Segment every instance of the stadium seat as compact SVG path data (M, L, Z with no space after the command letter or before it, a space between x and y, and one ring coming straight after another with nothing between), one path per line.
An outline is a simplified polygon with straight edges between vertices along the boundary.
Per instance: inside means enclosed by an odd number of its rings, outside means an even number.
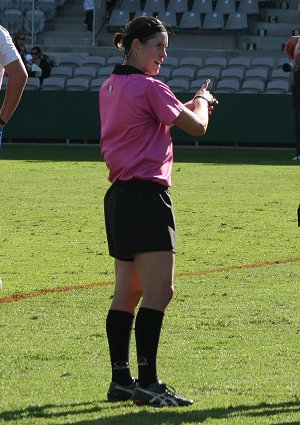
M240 79L224 78L225 79L221 79L217 82L216 89L215 87L216 92L229 93L231 93L238 92L240 88L241 82L240 84Z
M36 77L28 77L25 87L25 90L39 90L40 88L40 79Z
M55 18L57 11L56 4L55 0L38 0L36 4L36 8L44 12L45 21L49 21ZM20 0L22 1L24 0Z
M252 68L248 69L245 73L245 80L250 79L257 79L265 82L268 80L269 76L269 71L265 68L255 67L257 68Z
M114 8L109 18L107 25L108 28L119 28L125 26L130 20L130 12L127 10L122 10Z
M216 5L214 11L218 13L228 14L236 12L236 7L235 0L217 0Z
M252 63L252 68L256 67L265 68L269 71L273 71L272 70L275 66L275 61L273 57L269 57L264 56L260 57L253 58Z
M106 64L107 66L112 65L121 64L122 62L122 56L120 55L115 55L108 57L106 61Z
M58 77L63 78L66 80L73 77L74 70L72 67L68 66L60 66L52 68L51 73L51 77Z
M159 11L158 13L158 17L163 23L167 28L170 27L176 27L177 25L177 16L175 12L173 11Z
M201 14L212 13L213 11L213 5L212 0L194 0L191 11L195 13L203 13Z
M177 92L184 92L188 91L189 87L189 82L185 79L174 78L174 79L169 80L167 84L171 89L172 91Z
M32 10L32 0L15 0L14 3L15 8L21 10L24 15L27 10Z
M195 56L187 56L180 59L179 58L179 63L178 65L179 67L183 67L188 66L195 69L196 70L202 68L203 64L203 60L201 57Z
M24 21L24 29L27 33L31 33L32 29L32 21L34 21L33 27L34 33L34 34L38 34L42 32L44 30L45 26L45 16L43 11L41 10L34 10L34 12L31 10L27 10L25 14Z
M166 9L165 6L165 1L163 0L146 0L145 5L144 3L144 8L143 10L148 12L149 13L156 13L167 10Z
M238 12L240 13L244 13L248 15L254 15L259 13L259 5L258 0L240 0L240 3L238 8Z
M82 66L74 69L74 77L77 77L86 78L89 80L96 78L98 71L98 69L94 67Z
M193 92L194 93L200 89L200 88L204 83L207 79L207 77L206 76L195 79L190 84L189 92ZM213 90L215 90L217 80L211 78L210 88Z
M69 91L81 91L88 90L90 81L88 79L84 78L76 77L78 78L71 78L66 81L65 89Z
M178 29L184 29L182 30L189 29L200 29L202 25L201 20L201 16L199 12L192 12L186 11L188 12L184 12L181 18L180 22L177 26Z
M65 87L65 78L59 77L54 77L50 76L50 77L44 79L43 81L42 90L45 91L50 91L63 90Z
M114 68L114 65L110 65L108 66L104 66L106 67L99 68L98 72L98 76L97 77L99 78L104 77L108 78L111 74Z
M255 79L252 80L250 79L242 81L242 85L239 91L241 93L259 93L263 92L265 88L265 84L263 81Z
M74 68L81 66L82 62L82 58L77 56L71 55L63 57L59 60L59 65L62 66L66 66Z
M282 68L274 68L271 73L270 80L277 80L277 79L281 80L288 81L289 73L285 72Z
M153 76L153 78L157 78L161 81L165 82L169 80L170 78L171 72L170 68L165 67L167 68L162 67L160 70L158 75Z
M224 17L223 13L211 12L213 13L206 13L204 19L202 27L204 29L210 29L215 30L220 29L224 29Z
M203 82L207 80L208 79L212 80L211 81L212 86L214 87L216 86L216 82L219 80L221 73L221 69L217 68L213 68L207 67L202 69L201 69L196 72L196 79L201 79Z
M228 61L227 67L230 68L230 67L241 68L245 70L250 68L251 63L251 59L249 57L245 57L239 56L238 57L230 58Z
M246 14L241 12L233 12L229 14L225 27L226 30L246 30L248 27L248 19Z
M245 73L244 69L238 68L226 68L221 71L221 79L225 79L224 78L228 79L232 79L241 81L244 79L244 75Z
M214 67L219 69L223 69L227 67L228 60L224 57L213 56L208 58L207 58L204 63L205 67Z
M179 13L183 13L188 11L188 1L186 0L169 0L168 6L167 7L167 11L172 12Z
M179 67L173 70L171 74L171 78L173 79L176 78L186 79L187 81L191 81L194 79L195 73L195 69L187 66L185 67Z
M278 93L280 93L285 94L290 92L290 87L288 81L280 80L273 80L268 82L265 89L265 93L273 94Z
M90 86L90 91L99 91L101 86L106 79L106 77L99 77L92 80L91 79Z
M168 56L164 59L163 64L163 68L169 68L171 70L176 67L178 66L179 61L177 57L173 56Z
M99 69L101 67L105 66L106 62L106 58L103 56L88 56L88 57L83 59L81 63L81 66L92 66Z
M117 4L116 8L122 10L126 10L130 12L135 12L142 9L141 8L140 0L122 0Z
M9 8L4 11L3 15L3 19L1 23L10 33L14 33L21 32L23 29L23 15L21 10L14 8Z

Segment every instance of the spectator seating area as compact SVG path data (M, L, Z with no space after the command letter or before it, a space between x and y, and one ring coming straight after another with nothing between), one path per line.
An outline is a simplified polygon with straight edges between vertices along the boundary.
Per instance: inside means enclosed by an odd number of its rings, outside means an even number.
M0 24L6 28L12 33L22 32L31 33L33 28L35 34L41 33L44 30L46 22L54 19L57 14L57 9L65 4L65 0L35 0L33 9L33 0L0 0Z
M286 60L283 56L280 60L276 60L272 57L258 57L238 56L231 58L212 56L205 59L195 56L188 56L180 58L169 56L165 60L159 74L155 77L161 81L167 83L174 92L187 93L195 93L207 78L211 80L211 88L217 93L289 93L288 74L281 69ZM53 68L50 77L44 80L42 90L63 90L82 91L87 90L98 91L102 83L111 73L115 64L121 63L121 55L111 56L107 58L98 56L87 56L83 58L68 55L57 60L58 66ZM38 78L29 78L25 90L39 90L40 86ZM3 84L7 83L4 78Z
M221 29L246 30L248 27L248 15L258 15L260 0L195 0L191 1L187 0L120 0L112 12L107 23L108 30L112 30L123 25L135 16L150 15L158 16L165 24L170 26L176 30L185 30L210 29L214 30Z

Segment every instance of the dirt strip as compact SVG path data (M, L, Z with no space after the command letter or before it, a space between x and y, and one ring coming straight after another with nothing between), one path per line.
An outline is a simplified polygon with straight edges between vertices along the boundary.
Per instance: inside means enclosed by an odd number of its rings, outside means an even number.
M89 289L95 287L113 286L114 281L109 282L96 282L87 284L75 285L71 286L50 288L31 292L32 293L19 294L15 294L5 297L0 298L0 303L10 303L26 299L40 297L55 293L63 292L67 292L76 290ZM278 260L268 261L257 263L232 266L210 269L192 272L187 272L176 274L176 277L192 276L196 276L209 274L214 273L221 273L230 271L248 269L252 269L281 264L300 262L300 257L283 260Z

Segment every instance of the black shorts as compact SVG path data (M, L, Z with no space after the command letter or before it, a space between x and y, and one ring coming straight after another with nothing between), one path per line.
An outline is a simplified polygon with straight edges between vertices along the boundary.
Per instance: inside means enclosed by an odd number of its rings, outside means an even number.
M105 196L104 201L105 220L109 252L110 256L123 260L132 261L137 253L160 251L168 251L175 252L176 247L175 226L175 222L172 201L167 187L158 183L144 180L131 180L129 181L118 181L109 188Z

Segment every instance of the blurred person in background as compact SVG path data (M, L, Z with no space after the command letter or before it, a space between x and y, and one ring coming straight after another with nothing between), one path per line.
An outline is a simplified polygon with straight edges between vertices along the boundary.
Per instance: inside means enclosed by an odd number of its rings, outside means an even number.
M44 79L49 77L51 73L51 70L52 66L50 61L47 55L42 54L42 53L41 49L37 46L36 46L31 49L32 63L31 72L30 70L29 75L33 74L32 75L37 77L40 79L40 83L41 87ZM35 69L33 65L37 65L35 66L39 69Z
M292 93L292 105L294 112L295 131L296 147L296 155L292 160L300 160L300 36L292 36L286 41L284 50L291 62L283 65L283 70L290 72L289 77L289 83L291 87Z
M84 21L87 27L87 31L92 32L93 30L94 9L94 0L84 0L83 7L85 11L85 21Z

